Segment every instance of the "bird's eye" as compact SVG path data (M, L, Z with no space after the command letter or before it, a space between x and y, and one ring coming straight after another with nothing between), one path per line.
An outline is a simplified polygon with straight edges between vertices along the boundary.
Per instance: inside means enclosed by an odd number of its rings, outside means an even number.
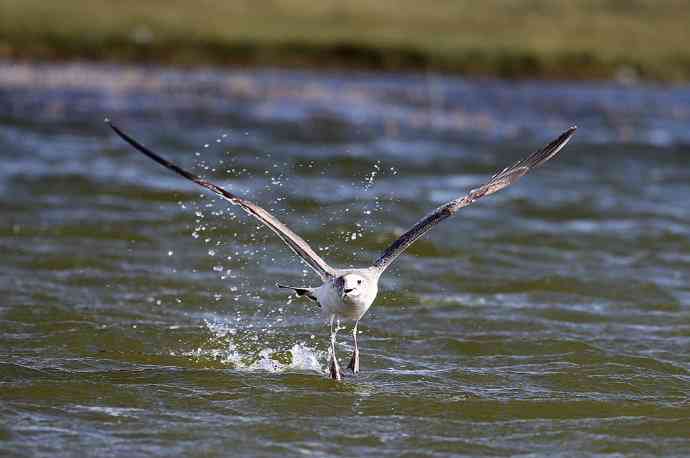
M361 279L356 282L359 284L363 283L362 282L362 280Z

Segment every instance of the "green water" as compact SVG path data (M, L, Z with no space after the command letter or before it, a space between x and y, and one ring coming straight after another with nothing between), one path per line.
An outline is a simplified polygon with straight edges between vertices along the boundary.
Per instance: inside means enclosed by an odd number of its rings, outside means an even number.
M690 88L624 87L609 85L515 83L394 75L195 71L97 66L33 66L0 64L0 373L0 454L10 456L437 456L582 455L687 456L690 452ZM328 331L314 306L273 287L276 280L291 284L317 284L315 279L270 231L126 147L101 121L107 115L141 141L184 166L266 206L309 241L332 265L367 265L394 238L432 208L467 191L495 171L538 147L573 123L581 127L562 155L508 190L481 201L436 228L404 255L383 278L379 298L360 324L361 373L338 384L326 377ZM344 366L353 347L348 330L340 333L338 351Z

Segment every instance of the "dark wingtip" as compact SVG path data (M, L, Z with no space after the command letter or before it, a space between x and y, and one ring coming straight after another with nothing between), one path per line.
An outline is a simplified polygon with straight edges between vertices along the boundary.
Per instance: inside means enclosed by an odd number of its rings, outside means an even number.
M575 134L578 128L576 125L572 125L572 126L562 133L560 138L564 138L568 140Z
M104 119L104 123L106 124L115 132L121 137L127 140L126 136L118 127L114 125L109 117L105 117Z
M576 125L573 125L567 129L561 136L560 138L564 140L566 144L573 136L576 132L578 128Z

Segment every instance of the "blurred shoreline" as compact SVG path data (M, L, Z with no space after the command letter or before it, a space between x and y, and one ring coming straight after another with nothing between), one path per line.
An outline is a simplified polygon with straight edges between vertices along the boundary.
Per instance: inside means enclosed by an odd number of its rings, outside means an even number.
M118 2L67 0L55 4L33 0L17 1L0 0L0 58L26 62L60 62L83 61L115 63L150 63L188 67L204 65L236 67L264 67L398 71L429 71L473 77L486 76L507 79L592 80L690 82L690 50L685 46L690 5L687 0L640 0L623 5L613 0L598 2L595 8L589 1L554 2L539 0L525 2L492 0L480 3L469 0L452 2L440 1L428 6L407 0L378 4L360 0L311 2L292 0L259 3L206 1L199 3L164 5L157 2Z
M444 138L485 143L504 143L532 137L537 142L546 141L555 133L575 123L588 134L581 134L578 140L594 143L621 143L659 147L685 148L690 142L690 87L641 83L631 86L609 81L584 82L562 81L551 82L450 76L431 72L402 74L359 71L344 72L255 68L232 69L210 66L183 69L169 66L80 62L66 64L44 63L28 64L0 59L0 101L3 105L5 119L24 120L34 123L50 123L80 120L86 111L90 122L103 128L103 116L118 117L127 115L127 105L136 106L138 114L147 113L154 125L161 121L192 122L199 110L205 111L207 120L214 116L225 126L248 122L263 123L268 117L279 125L319 126L325 132L356 130L364 143L373 138L398 139L409 136L405 142L410 151L425 150L424 139ZM368 155L366 146L360 152Z

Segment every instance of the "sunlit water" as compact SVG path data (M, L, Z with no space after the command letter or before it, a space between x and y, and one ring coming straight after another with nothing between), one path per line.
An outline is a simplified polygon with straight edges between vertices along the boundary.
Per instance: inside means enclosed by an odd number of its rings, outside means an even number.
M634 87L594 84L473 81L429 75L318 74L278 71L175 71L157 68L5 65L0 72L0 455L138 456L229 455L404 456L610 454L687 456L690 446L690 88ZM271 232L127 147L102 122L107 116L148 145L183 165L271 209L335 266L365 265L420 216L551 139L573 123L580 131L561 156L510 189L477 203L435 229L405 254L383 278L381 294L361 324L362 373L337 384L326 377L327 329L315 306L274 288L274 281L317 285L316 279ZM340 333L338 352L345 364L352 347L348 329Z

